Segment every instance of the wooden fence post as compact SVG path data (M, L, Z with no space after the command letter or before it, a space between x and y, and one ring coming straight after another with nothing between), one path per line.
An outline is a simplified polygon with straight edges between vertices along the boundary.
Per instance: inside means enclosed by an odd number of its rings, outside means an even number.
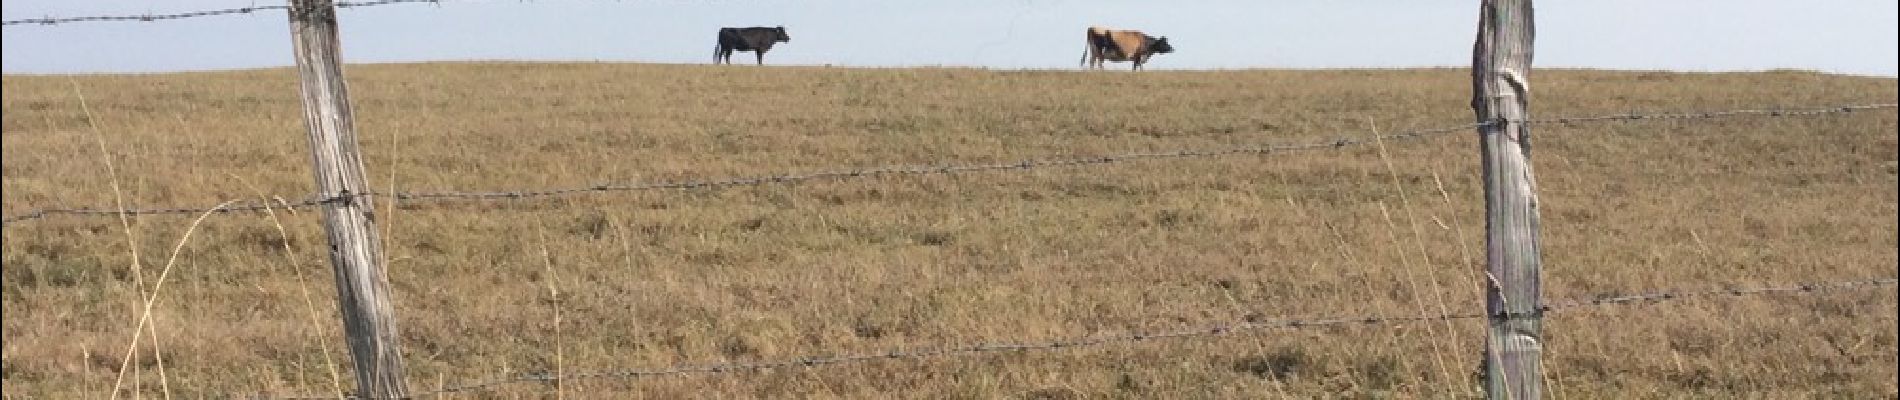
M1484 0L1473 55L1473 108L1479 124L1486 209L1487 290L1486 307L1488 318L1485 367L1485 387L1488 399L1538 399L1541 395L1541 323L1539 217L1534 178L1529 160L1528 99L1534 37L1532 0Z
M365 179L340 60L337 25L333 0L293 0L289 13L315 175L320 198L328 200L321 209L329 241L330 257L335 271L339 303L358 386L358 396L375 400L407 397L398 336L387 288L387 277L380 263L382 252L372 213L373 207Z

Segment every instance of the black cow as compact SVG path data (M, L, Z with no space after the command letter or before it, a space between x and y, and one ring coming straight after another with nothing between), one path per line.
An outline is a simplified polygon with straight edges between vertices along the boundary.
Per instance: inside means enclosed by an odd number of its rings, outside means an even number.
M762 65L763 55L767 52L777 43L791 41L783 25L777 27L759 27L737 28L727 27L719 29L715 55L715 64L723 62L730 65L730 55L736 51L751 51L756 53L758 65Z

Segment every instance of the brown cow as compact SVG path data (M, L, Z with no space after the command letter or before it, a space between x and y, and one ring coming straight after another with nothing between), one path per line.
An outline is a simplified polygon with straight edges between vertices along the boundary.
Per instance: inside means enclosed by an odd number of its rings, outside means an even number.
M1103 69L1103 61L1133 61L1133 70L1139 70L1155 54L1164 54L1173 52L1174 48L1169 44L1166 37L1154 37L1135 30L1115 30L1098 26L1093 26L1087 29L1087 46L1082 63L1093 69Z

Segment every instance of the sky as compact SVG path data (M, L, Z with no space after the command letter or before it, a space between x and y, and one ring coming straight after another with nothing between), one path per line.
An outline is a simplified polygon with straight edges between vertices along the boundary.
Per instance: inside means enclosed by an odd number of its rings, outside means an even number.
M1478 1L1420 0L1068 0L970 0L948 1L867 0L444 0L439 4L401 4L339 10L344 61L351 63L490 60L711 63L716 30L723 26L785 26L793 40L770 51L767 64L870 67L959 66L1007 69L1077 69L1083 50L1083 30L1094 24L1167 36L1178 51L1154 58L1148 69L1271 69L1469 67L1478 9ZM1695 71L1814 70L1833 73L1895 77L1900 58L1900 2L1889 0L1537 0L1535 67ZM56 25L18 24L0 30L0 71L9 74L162 72L280 67L292 64L288 26L282 11L151 22L91 22ZM0 2L4 19L173 13L222 8L284 4L285 0L12 0ZM751 53L739 53L733 59L751 61Z

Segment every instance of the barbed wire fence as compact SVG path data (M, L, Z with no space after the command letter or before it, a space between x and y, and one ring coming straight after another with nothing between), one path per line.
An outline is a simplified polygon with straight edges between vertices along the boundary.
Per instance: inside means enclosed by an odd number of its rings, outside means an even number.
M265 5L255 6L214 9L187 12L163 14L109 15L70 17L47 17L7 20L0 22L0 26L31 25L56 25L91 22L149 22L186 19L216 16L249 14L266 11L289 10L290 5ZM422 3L439 4L442 0L374 0L370 1L339 1L334 3L336 8L358 8L411 3Z
M990 353L1054 351L1109 345L1183 339L1204 339L1270 330L1290 330L1352 326L1387 326L1412 323L1483 319L1489 317L1483 313L1452 313L1402 316L1346 316L1304 319L1278 319L1250 318L1209 325L1152 332L1128 332L1050 340L1023 340L891 350L882 352L841 355L810 355L766 361L707 363L660 368L607 370L568 373L536 372L479 379L410 394L413 398L498 390L503 386L524 383L552 383L560 381L611 379L629 380L689 375L744 373L787 368L805 368L873 362L885 360L918 361L927 359L984 355ZM1553 313L1619 306L1647 305L1708 298L1772 295L1808 295L1896 286L1900 279L1889 277L1842 281L1803 283L1775 286L1733 287L1714 289L1676 289L1633 294L1610 294L1546 303L1537 308L1538 313ZM265 394L258 399L333 399L337 396L298 395L286 396Z
M11 227L19 223L60 215L102 217L126 215L195 215L209 212L223 214L266 211L271 209L310 208L359 196L394 198L408 203L459 200L513 200L617 192L664 190L718 189L827 180L865 179L892 176L942 175L987 172L1017 172L1053 168L1097 166L1142 161L1210 158L1247 155L1265 156L1284 153L1335 149L1387 140L1411 140L1471 130L1488 124L1473 123L1372 136L1338 136L1334 139L1294 144L1278 144L1153 152L1138 152L1091 156L1047 157L1000 163L959 163L951 161L922 165L902 165L862 168L840 167L809 173L790 172L720 179L603 184L582 187L480 191L364 192L323 198L307 197L303 200L245 201L222 207L130 207L123 209L100 207L56 207L40 209L0 218L0 226ZM1525 123L1536 125L1566 125L1626 121L1694 120L1739 117L1790 117L1832 115L1900 107L1894 103L1872 103L1835 106L1764 109L1739 109L1699 112L1633 113L1534 119Z
M365 196L391 198L408 202L514 200L616 192L663 190L706 190L830 180L974 173L1003 173L1055 168L1097 166L1143 161L1199 159L1232 156L1267 155L1343 148L1386 140L1418 139L1486 127L1503 121L1492 121L1379 135L1347 136L1312 142L1153 152L1135 152L1093 156L1053 156L998 163L970 163L951 161L922 165L835 168L817 172L791 172L721 179L604 184L581 187L474 191L388 192L345 193L327 198L310 197L293 201L279 197L270 202L241 202L222 207L49 207L0 218L0 225L8 228L54 216L109 217L134 215L227 214L289 208L312 208ZM411 394L410 398L495 390L511 384L591 379L637 379L700 374L722 374L861 363L883 360L917 360L1008 352L1048 351L1175 339L1213 338L1251 332L1347 326L1388 326L1411 323L1495 318L1482 312L1400 316L1355 316L1306 319L1250 319L1156 332L1134 332L1037 341L1026 340L904 349L864 354L803 356L771 361L725 362L645 369L604 370L562 374L542 372L486 378ZM1635 294L1607 295L1544 303L1534 311L1539 314L1619 306L1664 303L1704 298L1776 295L1806 295L1896 286L1895 277L1760 287L1735 287L1719 289L1681 289ZM1565 125L1626 121L1702 120L1736 117L1787 117L1832 115L1897 108L1892 102L1816 107L1735 109L1717 111L1633 113L1535 119L1515 122L1534 125ZM113 15L16 19L0 22L3 26L54 25L95 22L149 22L291 10L290 5L267 5L163 14ZM415 3L439 4L441 0L335 1L335 8L352 8ZM336 398L329 396L273 397L266 398Z

